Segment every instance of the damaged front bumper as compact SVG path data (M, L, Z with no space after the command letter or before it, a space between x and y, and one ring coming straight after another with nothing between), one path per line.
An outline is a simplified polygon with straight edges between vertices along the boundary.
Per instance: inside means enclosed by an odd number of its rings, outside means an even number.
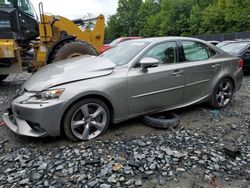
M10 113L9 112L5 112L2 117L5 123L14 133L25 136L36 137L40 137L47 136L48 133L44 130L45 131L40 130L36 130L32 128L31 127L27 122L27 121L21 119L17 117L14 117L14 115L10 115Z
M21 103L28 99L32 94L28 93L24 93L23 95L15 99L11 103L11 108L5 113L4 113L2 117L5 123L14 133L25 136L34 137L56 136L60 136L61 132L61 120L63 113L62 109L63 102L58 100L45 103L41 104L37 103Z

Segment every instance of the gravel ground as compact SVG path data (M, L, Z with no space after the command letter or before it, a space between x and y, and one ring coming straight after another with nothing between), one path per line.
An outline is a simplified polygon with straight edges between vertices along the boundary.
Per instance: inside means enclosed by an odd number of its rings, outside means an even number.
M35 139L15 135L5 126L0 126L0 188L5 187L97 187L105 188L110 187L185 187L195 188L208 187L237 187L250 188L250 113L249 109L250 103L250 77L245 77L242 89L237 93L232 102L225 110L215 110L203 105L194 106L175 111L182 119L178 129L170 131L154 129L143 125L140 118L111 126L105 135L95 140L79 143L72 143L63 138L51 138ZM13 75L0 85L0 119L8 100L14 96L16 91L29 76L28 74Z

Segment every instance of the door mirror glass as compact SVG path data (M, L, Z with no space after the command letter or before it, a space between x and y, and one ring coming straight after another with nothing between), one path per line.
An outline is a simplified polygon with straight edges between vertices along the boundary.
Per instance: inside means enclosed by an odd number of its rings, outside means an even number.
M159 60L151 57L144 57L146 58L142 58L140 61L140 65L143 70L148 69L146 68L154 67L158 66L159 62Z

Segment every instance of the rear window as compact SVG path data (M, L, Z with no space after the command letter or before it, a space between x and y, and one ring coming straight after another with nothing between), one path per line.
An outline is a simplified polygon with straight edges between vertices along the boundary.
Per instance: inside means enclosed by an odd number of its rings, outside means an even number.
M182 41L182 44L185 56L185 60L188 61L193 62L197 61L201 61L206 60L215 55L216 55L216 52L209 47L201 43L192 41Z
M13 7L13 1L11 0L0 0L0 7Z
M237 43L230 43L225 45L221 47L222 50L229 53L234 55L238 55L246 48L249 43L250 45L250 42L241 42Z

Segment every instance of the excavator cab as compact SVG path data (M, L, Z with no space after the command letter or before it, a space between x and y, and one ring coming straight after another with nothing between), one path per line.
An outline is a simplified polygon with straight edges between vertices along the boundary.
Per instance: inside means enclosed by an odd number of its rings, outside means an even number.
M19 44L23 45L28 46L29 41L34 39L39 36L38 21L38 17L30 0L0 0L0 39L12 39L16 41L18 41Z

